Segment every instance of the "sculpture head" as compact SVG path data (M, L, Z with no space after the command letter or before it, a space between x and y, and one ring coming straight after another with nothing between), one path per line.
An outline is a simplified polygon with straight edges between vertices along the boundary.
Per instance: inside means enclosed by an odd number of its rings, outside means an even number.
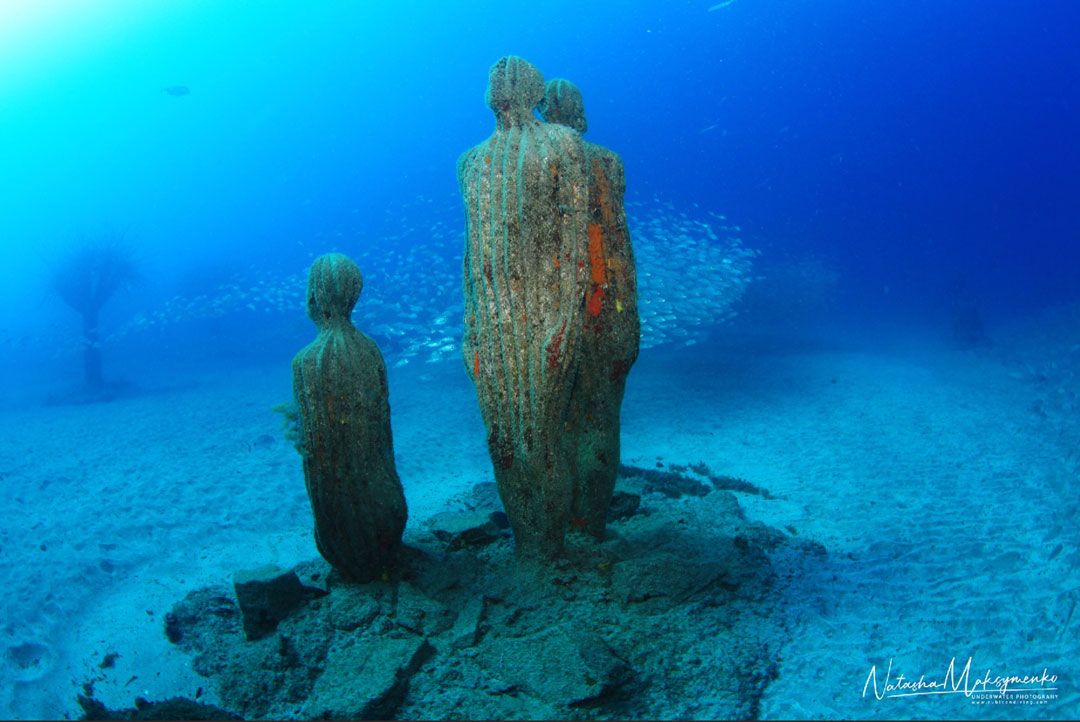
M544 83L542 75L534 66L518 56L504 56L493 65L489 72L489 81L485 97L487 104L495 113L500 125L519 123L530 117L533 110L544 96Z
M349 321L353 309L362 291L363 281L359 266L348 257L339 253L329 253L316 258L310 270L308 280L307 305L308 315L320 329L337 321Z
M571 81L563 79L553 79L546 84L545 93L538 106L542 118L547 122L566 126L584 134L587 130L587 122L581 90Z

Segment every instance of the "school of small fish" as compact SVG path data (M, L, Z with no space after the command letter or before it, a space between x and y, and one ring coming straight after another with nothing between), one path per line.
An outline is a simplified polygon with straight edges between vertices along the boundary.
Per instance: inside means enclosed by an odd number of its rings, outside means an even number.
M460 208L422 197L385 219L383 231L374 237L357 229L338 229L321 234L305 244L311 257L336 249L356 259L364 276L364 290L352 317L357 327L377 341L389 365L458 360L463 326L463 301L461 283L463 232ZM758 252L742 245L739 226L731 224L723 215L694 208L694 215L654 198L627 202L627 211L637 270L642 350L663 345L694 346L712 330L736 317L736 303L753 279L753 261ZM219 284L210 292L174 296L156 309L137 314L111 333L105 328L101 343L104 347L135 335L201 319L232 319L242 325L245 314L253 317L252 328L275 324L293 330L301 338L311 332L304 305L306 270L283 276L250 267L246 273ZM79 348L78 324L72 323L65 354ZM120 296L111 303L122 304Z

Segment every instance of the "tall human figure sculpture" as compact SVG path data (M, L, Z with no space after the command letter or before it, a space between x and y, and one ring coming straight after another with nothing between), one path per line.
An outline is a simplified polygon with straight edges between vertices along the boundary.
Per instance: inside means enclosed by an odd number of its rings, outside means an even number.
M568 417L572 425L564 440L575 463L575 490L572 509L572 524L602 539L620 460L620 412L627 375L639 352L640 322L637 306L635 265L624 206L625 172L619 155L600 145L584 141L588 192L588 261L589 277L582 336L578 349L579 364ZM566 126L582 134L588 129L582 94L576 85L564 79L549 80L538 108L545 121Z
M486 100L495 115L496 129L487 140L463 154L458 163L458 177L467 214L463 272L465 307L463 351L466 368L476 387L498 489L510 521L520 556L548 559L559 554L571 522L575 488L573 462L565 452L564 435L579 344L584 330L584 301L589 282L588 255L588 199L584 149L579 134L565 127L540 122L532 113L545 92L541 72L520 57L503 57L490 69Z

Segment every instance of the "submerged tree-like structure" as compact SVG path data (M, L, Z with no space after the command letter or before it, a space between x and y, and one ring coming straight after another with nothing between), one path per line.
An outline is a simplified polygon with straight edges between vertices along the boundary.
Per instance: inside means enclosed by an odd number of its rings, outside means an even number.
M354 262L342 254L327 254L316 259L308 275L307 312L319 331L315 340L297 354L292 363L295 398L299 409L300 444L306 486L314 515L317 547L326 560L347 577L357 581L369 581L387 575L396 563L407 515L406 501L394 462L386 370L381 352L372 340L352 326L351 314L364 285L360 271Z
M458 176L466 211L466 236L464 258L464 361L477 392L498 488L513 529L519 554L548 558L559 553L572 518L574 466L563 444L580 340L583 332L584 299L588 284L588 199L584 149L579 134L567 128L538 121L532 112L545 93L541 72L520 57L501 57L490 70L486 99L496 118L496 130L486 141L466 152L459 161Z
M133 284L140 276L130 253L115 239L110 239L80 247L62 261L53 274L53 287L64 302L82 316L84 383L89 391L98 391L106 386L103 376L100 331L100 313L105 304L119 291Z

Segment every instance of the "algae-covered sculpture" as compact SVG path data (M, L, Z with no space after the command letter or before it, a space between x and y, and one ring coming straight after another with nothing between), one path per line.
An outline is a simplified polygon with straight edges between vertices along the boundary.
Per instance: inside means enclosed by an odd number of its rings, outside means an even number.
M641 325L637 309L635 265L624 206L625 176L622 161L616 153L596 144L585 142L588 195L588 258L589 280L583 324L584 331L578 347L579 364L568 417L572 426L564 440L576 463L573 525L602 538L620 459L620 411L628 372L638 355ZM583 133L588 129L581 92L576 85L562 78L548 81L539 109L546 122L564 125Z
M298 353L293 362L294 392L300 413L301 443L305 481L315 520L315 536L319 552L339 571L355 581L368 581L388 574L396 560L407 517L405 498L394 463L386 371L382 355L374 342L353 326L350 316L362 290L362 277L357 264L342 254L327 254L316 259L308 275L307 312L319 330L316 340Z
M546 122L564 125L584 134L588 129L582 94L577 86L569 80L563 79L554 79L547 82L544 94L537 107L541 116Z
M519 57L502 57L490 70L486 101L496 115L496 130L487 140L462 155L457 168L466 211L464 266L465 325L463 351L467 370L476 387L498 488L515 536L518 551L522 556L549 557L559 554L571 520L574 488L572 460L566 455L561 438L565 430L578 344L583 332L584 297L589 283L587 221L588 202L584 152L579 134L561 126L542 123L532 115L545 90L540 71Z

